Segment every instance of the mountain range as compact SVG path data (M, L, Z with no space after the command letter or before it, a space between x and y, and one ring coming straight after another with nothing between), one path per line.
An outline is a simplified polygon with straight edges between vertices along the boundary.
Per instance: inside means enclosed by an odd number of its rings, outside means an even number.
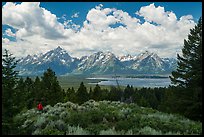
M120 57L116 57L113 53L109 52L102 52L100 51L88 56L84 56L79 59L74 57L70 56L67 51L58 46L56 49L51 50L44 54L36 55L32 55L34 56L29 55L26 57L21 59L16 68L19 72L19 75L25 76L36 75L40 75L50 67L57 75L80 74L169 74L176 69L176 59L172 58L160 58L157 54L146 51L141 53L136 56L127 55Z

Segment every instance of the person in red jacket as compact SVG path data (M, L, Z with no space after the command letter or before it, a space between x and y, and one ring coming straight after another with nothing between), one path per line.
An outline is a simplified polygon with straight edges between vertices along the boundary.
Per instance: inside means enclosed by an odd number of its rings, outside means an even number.
M44 110L43 109L43 107L41 103L41 102L37 105L37 109L40 111Z

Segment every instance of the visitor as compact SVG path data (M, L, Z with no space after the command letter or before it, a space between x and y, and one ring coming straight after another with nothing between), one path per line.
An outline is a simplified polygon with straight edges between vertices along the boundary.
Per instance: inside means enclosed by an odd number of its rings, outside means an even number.
M41 103L41 102L37 105L37 109L40 111L44 110L43 109L43 107Z

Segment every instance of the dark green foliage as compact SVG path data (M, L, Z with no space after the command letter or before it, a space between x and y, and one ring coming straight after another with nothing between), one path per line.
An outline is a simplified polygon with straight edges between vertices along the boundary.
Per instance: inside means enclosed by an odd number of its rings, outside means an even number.
M91 94L91 99L95 99L93 100L97 101L101 100L102 92L102 91L99 85L97 84L94 89L90 94Z
M28 109L31 109L33 107L33 103L35 98L34 85L34 83L32 79L28 77L27 77L24 83L25 87L25 93L23 93L27 96L25 98L27 102L26 105Z
M68 88L66 92L65 93L64 102L70 101L71 102L76 103L76 97L74 88L72 87L73 88Z
M202 93L202 89L200 88L185 88L173 87L169 87L169 88L165 90L165 94L163 100L162 98L161 104L158 109L161 111L167 112L170 113L177 113L194 120L202 120L202 98L199 93Z
M124 92L123 96L125 101L130 103L133 102L133 98L134 90L133 86L130 87L128 84L127 86L124 90Z
M16 100L18 100L18 95L15 89L17 81L17 78L18 72L14 70L18 61L15 60L15 57L11 56L13 55L9 53L6 49L4 55L3 53L2 64L2 134L12 134L11 130L13 130L12 124L13 124L12 118L19 112L19 109L16 103Z
M42 80L42 88L43 92L42 93L41 98L45 99L45 104L48 104L53 105L59 102L63 102L64 97L63 96L63 92L61 88L61 86L60 86L54 71L51 70L53 69L48 68L46 72L45 71L42 77L41 76Z
M86 88L83 83L82 81L80 85L80 86L77 91L76 94L76 98L78 99L76 99L78 104L80 104L84 103L84 102L89 100L89 95Z
M42 84L40 78L38 76L35 78L34 85L35 85L34 88L35 96L36 100L40 100L42 95L43 95L43 93L42 88L41 90Z
M108 99L112 101L120 101L122 97L123 93L123 91L119 88L115 87L111 87L109 94L109 98Z
M109 96L109 90L107 89L101 89L101 93L100 100L107 100Z
M17 81L17 85L15 89L16 90L16 94L19 96L15 96L19 98L17 100L17 98L14 100L17 105L19 108L21 110L27 106L25 106L26 102L26 94L24 93L25 89L25 84L23 78L20 78L18 82Z

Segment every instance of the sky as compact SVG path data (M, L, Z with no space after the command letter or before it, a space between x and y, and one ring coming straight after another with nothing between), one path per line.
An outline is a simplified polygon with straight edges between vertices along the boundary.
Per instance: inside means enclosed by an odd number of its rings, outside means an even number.
M59 46L65 49L71 56L80 58L85 55L89 55L99 51L107 52L109 51L113 53L117 56L121 56L129 54L134 56L146 50L157 53L161 57L176 57L177 53L181 54L184 39L187 39L190 29L194 27L202 15L202 2L18 2L14 3L10 2L2 2L2 49L7 49L18 58L36 54L44 53Z

